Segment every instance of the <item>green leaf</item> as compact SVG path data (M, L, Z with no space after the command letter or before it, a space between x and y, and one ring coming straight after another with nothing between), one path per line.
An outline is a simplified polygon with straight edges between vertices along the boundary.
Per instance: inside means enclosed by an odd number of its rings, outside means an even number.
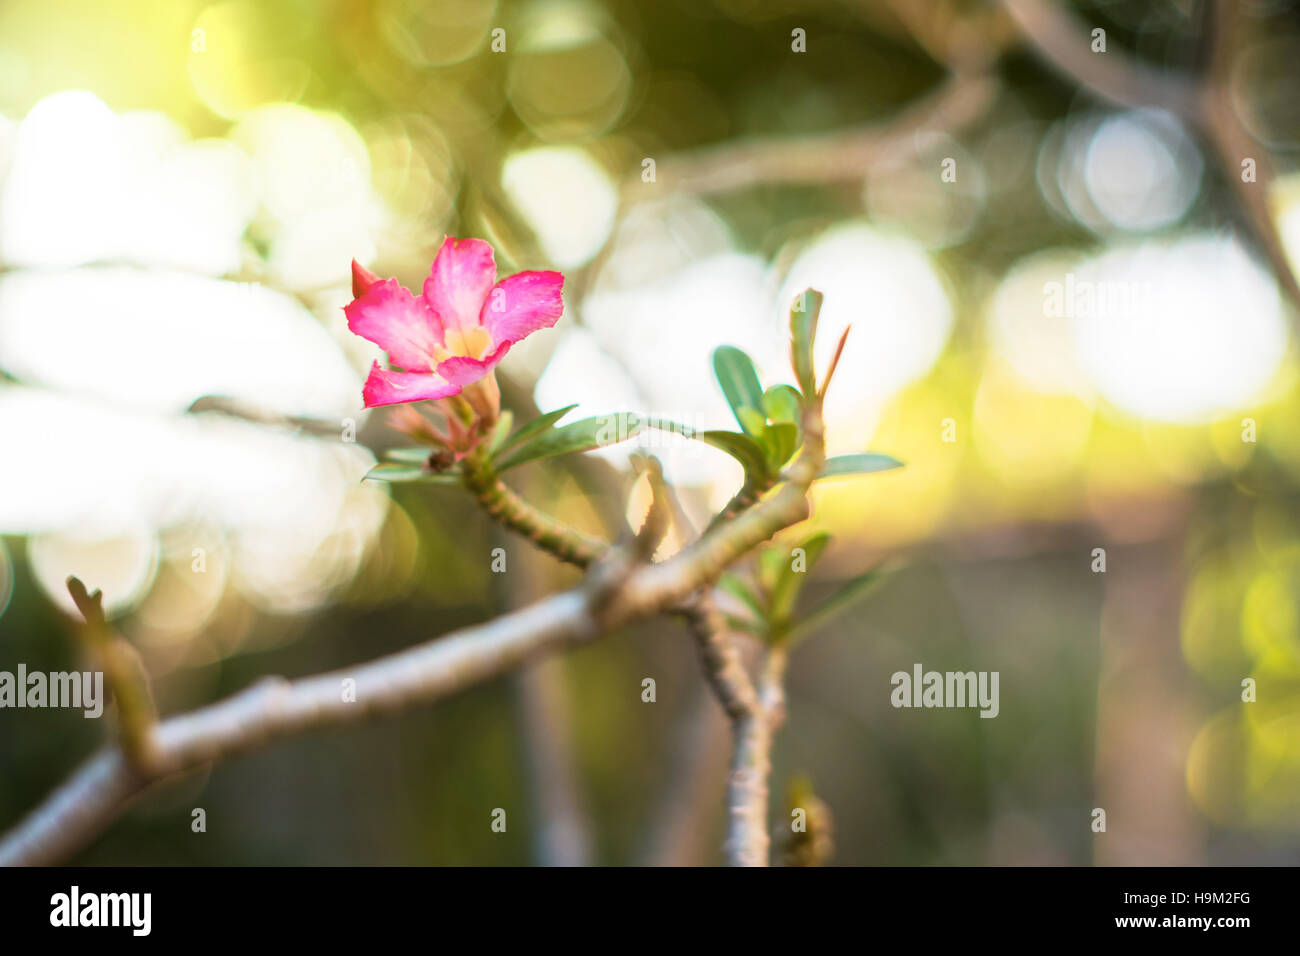
M391 461L412 464L422 464L427 461L433 449L427 446L392 448L383 452L383 456Z
M502 411L488 438L487 449L489 456L497 454L504 446L510 433L513 422L513 413L508 409Z
M650 423L641 419L637 414L624 412L583 419L565 426L541 432L503 456L493 465L498 473L531 461L590 450L619 443L635 436L645 429ZM672 423L655 422L661 427ZM682 427L673 426L666 430Z
M767 617L767 612L760 597L743 578L733 572L725 572L719 579L718 583L719 587L738 599L752 612L757 620L765 621Z
M811 396L815 393L816 385L813 355L813 349L820 310L823 300L823 294L813 289L807 289L796 298L791 311L792 364L799 387L805 396Z
M757 622L751 619L734 616L727 613L724 617L730 630L737 631L750 634L760 638L764 637L762 630L764 626L762 622Z
M746 407L742 407L735 410L736 415L746 433L761 441L764 437L768 426L765 417L761 411Z
M763 396L763 410L767 418L773 422L783 422L798 423L801 418L801 399L798 391L790 385L776 385L767 389Z
M793 423L781 422L769 426L764 437L764 445L770 472L775 475L791 457L799 443L799 430Z
M393 483L417 482L450 485L459 485L462 479L457 472L432 472L422 464L391 462L375 465L364 477L365 479L386 481Z
M840 614L847 610L873 590L876 585L884 578L885 573L879 569L872 569L852 579L831 596L806 613L785 632L782 639L786 645L792 645L802 640Z
M562 408L542 414L521 426L514 434L509 436L497 450L494 454L499 454L519 446L540 433L550 429L552 425L570 411L577 407L576 403Z
M798 596L811 571L829 543L830 535L824 532L812 535L796 547L803 550L802 560L794 554L794 548L784 558L779 575L769 595L770 618L774 622L786 622L791 618ZM795 570L797 559L803 570Z
M783 545L773 544L758 552L758 583L770 606L770 596L776 588L788 560L787 550Z
M740 462L745 469L746 475L764 479L767 474L767 464L764 449L752 438L744 434L718 430L711 430L698 433L693 437L727 453Z
M888 455L876 453L861 453L837 456L830 458L825 462L819 478L873 473L903 467L904 463Z
M761 433L752 430L753 419L748 426L741 413L741 409L749 409L758 416L760 422L765 423L762 413L763 403L763 391L752 361L746 353L734 346L721 346L713 352L713 365L715 374L730 407L742 428L752 436Z

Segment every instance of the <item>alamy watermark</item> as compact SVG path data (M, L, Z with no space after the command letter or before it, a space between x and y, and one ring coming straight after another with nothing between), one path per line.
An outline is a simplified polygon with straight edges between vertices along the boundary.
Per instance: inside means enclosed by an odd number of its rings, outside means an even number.
M134 936L148 936L151 931L151 893L82 893L78 885L72 885L69 892L54 894L51 898L50 925L56 927L130 927Z
M1121 280L1094 280L1078 277L1072 272L1066 274L1064 282L1050 281L1043 285L1043 313L1048 318L1104 318L1142 315L1154 305L1154 288L1152 282Z
M895 708L932 707L952 708L979 707L981 718L995 718L999 712L999 672L951 672L923 671L922 664L916 663L911 674L904 671L895 672L891 677L892 686L891 703Z
M679 415L654 412L625 412L603 416L595 436L598 447L609 447L636 437L638 447L652 449L683 449L691 453L703 447L692 439L705 428L698 412L689 412Z
M19 663L16 672L0 671L0 708L61 708L82 709L84 718L97 719L104 713L103 672L54 672L28 671L25 664Z

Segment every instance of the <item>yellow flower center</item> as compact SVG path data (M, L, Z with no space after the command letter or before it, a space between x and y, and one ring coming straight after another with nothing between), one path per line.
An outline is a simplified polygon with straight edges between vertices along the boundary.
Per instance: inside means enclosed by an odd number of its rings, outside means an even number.
M434 349L434 362L435 366L451 356L463 356L481 359L492 346L491 334L483 326L476 326L466 330L448 329L445 333L445 345Z

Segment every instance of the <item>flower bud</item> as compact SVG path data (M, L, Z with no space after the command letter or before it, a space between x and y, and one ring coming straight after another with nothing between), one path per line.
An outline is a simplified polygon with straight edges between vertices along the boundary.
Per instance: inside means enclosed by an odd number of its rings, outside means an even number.
M372 273L363 267L353 259L352 264L352 292L354 299L360 298L375 282L380 281L378 276Z

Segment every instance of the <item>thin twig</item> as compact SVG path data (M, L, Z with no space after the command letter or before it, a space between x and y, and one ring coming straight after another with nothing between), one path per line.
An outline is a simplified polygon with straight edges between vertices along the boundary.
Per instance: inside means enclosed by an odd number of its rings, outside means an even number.
M862 179L881 160L892 162L918 148L917 134L962 128L984 114L997 96L997 82L984 74L955 74L934 91L907 105L891 120L819 135L740 141L665 158L657 167L654 183L643 183L639 173L629 178L620 192L624 204L661 199L672 193L704 195L733 191L761 184L800 183L835 183Z
M145 670L136 650L108 626L103 609L101 591L88 592L83 582L71 575L66 582L69 593L85 621L85 625L78 633L102 669L117 706L117 716L122 749L132 766L146 768L154 758L154 731L157 720L157 713Z
M52 864L79 850L119 816L132 798L149 784L308 730L354 722L431 702L507 672L536 657L588 642L615 627L677 608L712 581L734 560L808 514L807 493L824 460L820 411L806 420L805 433L813 436L784 486L730 523L708 533L670 559L658 564L636 564L617 549L596 563L580 586L481 625L462 629L419 646L362 665L293 682L271 677L224 701L157 724L152 758L144 768L133 768L119 748L110 748L86 764L0 841L0 865Z
M534 507L503 483L489 465L470 456L464 463L465 484L487 515L562 561L584 569L592 565L606 549L606 544L575 529Z
M733 724L734 750L728 789L728 834L725 851L733 866L767 866L771 841L767 829L771 739L784 714L783 681L786 653L780 646L767 649L764 670L757 687L743 665L739 648L709 594L701 594L686 612L698 644L708 681ZM751 520L795 487L807 487L824 464L824 430L820 398L810 397L805 401L802 416L804 439L803 451L790 470L791 482L769 497L736 514L728 528Z
M1090 51L1088 24L1050 0L1002 0L1003 6L1020 27L1027 41L1049 67L1105 100L1129 108L1150 108L1168 111L1199 131L1218 157L1222 172L1237 194L1247 227L1287 297L1300 311L1300 286L1268 204L1274 162L1268 149L1248 133L1229 98L1227 88L1231 51L1244 5L1231 0L1216 0L1209 71L1200 79L1151 67L1113 48L1100 56ZM1244 182L1239 164L1247 157L1255 159L1255 182Z
M741 657L739 650L728 631L726 623L711 594L702 594L685 612L700 653L706 679L724 710L733 723L747 717L758 709L758 695Z

